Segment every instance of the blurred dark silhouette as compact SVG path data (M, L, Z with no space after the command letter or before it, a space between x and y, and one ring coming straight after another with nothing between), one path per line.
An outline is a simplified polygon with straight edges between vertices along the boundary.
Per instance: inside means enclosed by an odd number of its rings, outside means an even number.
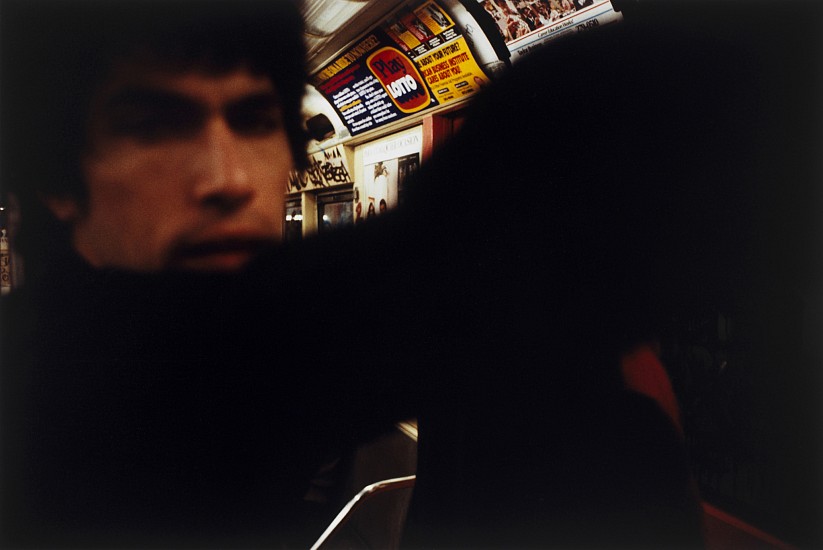
M611 388L617 387L616 358L640 342L661 341L666 359L679 324L715 311L735 314L735 362L724 377L739 379L739 367L749 370L737 396L756 405L735 410L763 430L735 453L757 452L773 464L771 513L751 520L794 543L812 547L820 544L821 480L820 372L821 232L821 7L812 2L726 2L626 2L624 23L554 44L517 63L508 75L475 103L460 136L424 167L408 211L425 212L429 228L448 218L448 229L422 230L430 256L449 259L431 263L445 317L440 330L465 348L450 347L462 369L441 371L440 396L431 421L421 412L419 478L414 497L427 504L412 509L428 526L440 522L453 544L609 547L690 547L686 498L676 492L675 448L650 416L631 417L631 406L610 408ZM729 431L720 432L730 445L735 439Z

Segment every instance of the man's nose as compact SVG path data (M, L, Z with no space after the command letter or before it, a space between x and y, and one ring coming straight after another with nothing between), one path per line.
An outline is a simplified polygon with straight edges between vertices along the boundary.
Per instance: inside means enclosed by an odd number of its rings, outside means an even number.
M254 188L245 162L244 145L241 137L237 136L222 117L215 116L207 121L198 139L198 149L196 161L194 195L198 203L224 211L233 211L253 198Z

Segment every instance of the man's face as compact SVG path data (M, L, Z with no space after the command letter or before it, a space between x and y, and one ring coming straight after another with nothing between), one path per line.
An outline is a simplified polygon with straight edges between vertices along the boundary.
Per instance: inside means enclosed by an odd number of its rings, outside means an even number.
M152 271L167 269L232 270L242 267L266 245L281 240L281 221L287 175L294 164L275 86L271 79L241 68L219 75L198 71L180 73L134 64L125 64L117 68L93 100L89 128L89 146L81 161L89 198L86 204L69 203L73 207L57 215L72 224L73 247L93 265Z

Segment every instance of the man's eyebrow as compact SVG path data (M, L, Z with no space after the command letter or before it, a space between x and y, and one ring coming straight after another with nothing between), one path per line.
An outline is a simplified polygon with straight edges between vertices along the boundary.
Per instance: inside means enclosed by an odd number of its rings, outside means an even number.
M144 87L128 87L113 94L105 103L105 107L109 110L114 110L123 107L142 107L164 109L179 109L201 107L197 100L173 91ZM238 109L268 109L281 107L281 103L278 94L274 91L264 91L243 96L227 104L226 109L231 110Z

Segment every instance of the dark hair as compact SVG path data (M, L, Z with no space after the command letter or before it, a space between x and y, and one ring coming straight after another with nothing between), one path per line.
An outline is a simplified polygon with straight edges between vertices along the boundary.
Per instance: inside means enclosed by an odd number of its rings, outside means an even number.
M88 110L92 94L118 60L140 55L172 68L193 66L220 73L245 62L254 71L271 77L281 97L286 128L297 168L306 166L306 139L299 110L306 80L302 24L298 0L3 0L0 15L0 36L2 40L2 166L2 185L20 198L27 242L32 229L42 232L44 224L52 223L37 197L42 194L84 199L86 191L78 163L85 144Z

